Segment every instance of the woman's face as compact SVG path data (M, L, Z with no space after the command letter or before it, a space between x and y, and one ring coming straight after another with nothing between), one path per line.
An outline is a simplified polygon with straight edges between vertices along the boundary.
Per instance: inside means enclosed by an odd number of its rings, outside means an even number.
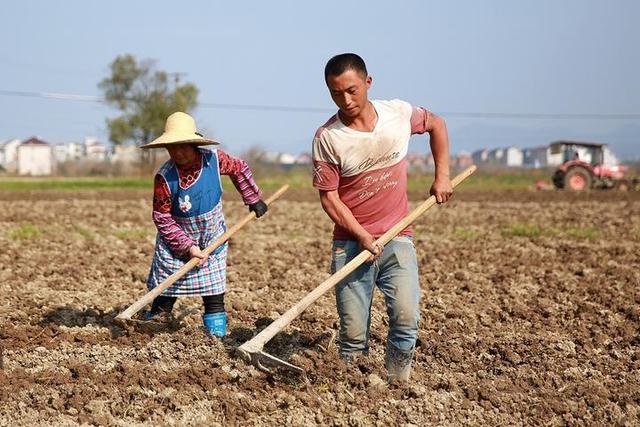
M178 165L185 165L193 162L196 156L196 149L194 145L188 144L179 144L177 145L170 145L166 147L172 160Z

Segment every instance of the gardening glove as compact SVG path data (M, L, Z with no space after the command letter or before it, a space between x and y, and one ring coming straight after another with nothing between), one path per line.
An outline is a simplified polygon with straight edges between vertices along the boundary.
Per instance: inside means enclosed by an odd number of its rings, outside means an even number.
M267 212L268 208L267 204L263 201L259 199L256 203L249 205L249 211L251 212L255 212L256 217L259 218Z

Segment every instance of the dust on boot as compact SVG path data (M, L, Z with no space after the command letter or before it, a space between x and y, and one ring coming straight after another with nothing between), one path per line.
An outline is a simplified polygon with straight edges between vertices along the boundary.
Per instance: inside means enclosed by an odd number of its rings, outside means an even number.
M385 366L388 372L388 382L392 382L396 381L405 382L409 380L411 373L411 367L414 349L408 350L400 350L394 345L388 342L385 360Z

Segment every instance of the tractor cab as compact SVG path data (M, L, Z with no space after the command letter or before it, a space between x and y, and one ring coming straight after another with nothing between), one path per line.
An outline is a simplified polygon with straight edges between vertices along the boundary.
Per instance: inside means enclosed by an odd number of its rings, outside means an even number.
M555 172L553 176L553 182L556 188L578 191L594 188L613 188L624 182L624 167L619 165L618 161L606 144L586 142L568 141L556 141L550 145L550 156L561 156L562 163Z

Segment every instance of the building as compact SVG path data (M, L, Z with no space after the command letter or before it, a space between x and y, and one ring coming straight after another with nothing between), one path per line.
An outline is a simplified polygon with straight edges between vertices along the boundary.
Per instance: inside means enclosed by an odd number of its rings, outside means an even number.
M533 168L550 168L559 166L563 161L563 154L554 152L548 145L541 146L530 148L523 150L523 166Z
M311 154L307 153L302 153L297 156L296 155L295 163L298 164L303 165L307 165L312 164L312 159Z
M487 163L489 158L489 150L485 148L479 150L477 150L472 153L472 158L474 163L478 165Z
M141 158L142 150L138 146L132 145L124 145L120 144L114 146L114 152L111 158L111 162L130 163L140 162L142 157Z
M85 157L89 160L98 161L103 161L107 160L108 155L108 151L107 147L104 143L100 142L94 137L86 137L84 143L84 153Z
M6 171L14 174L17 170L17 147L20 145L22 141L18 139L10 139L0 144L0 166Z
M54 159L52 145L34 136L18 145L17 150L17 171L19 175L30 175L34 176L51 175L53 168Z
M67 142L53 145L55 162L62 162L84 160L103 161L107 160L108 154L108 150L106 144L99 142L95 137L86 137L83 143L75 142Z
M519 148L511 146L512 147L494 149L489 151L488 156L488 161L491 165L507 167L521 167L523 164L523 152Z
M84 148L83 144L76 142L66 142L53 145L53 150L55 161L59 163L70 161L75 161L79 160L84 157Z
M471 153L469 153L465 151L462 151L456 155L453 162L454 167L456 167L460 169L464 169L470 166L474 163L473 160Z

